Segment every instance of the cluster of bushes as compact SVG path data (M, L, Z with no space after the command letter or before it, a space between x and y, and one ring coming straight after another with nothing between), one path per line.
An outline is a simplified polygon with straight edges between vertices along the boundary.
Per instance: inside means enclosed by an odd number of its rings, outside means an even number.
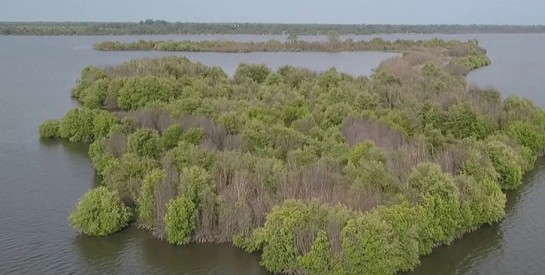
M103 187L90 199L84 196L71 218L73 225L85 234L102 235L121 229L128 221L127 207L132 208L137 224L173 244L186 244L190 242L229 242L248 251L262 251L262 264L268 271L288 273L389 274L412 269L419 263L419 257L431 253L433 247L448 243L483 224L496 222L504 216L505 195L501 190L511 190L520 185L524 173L532 169L535 159L544 152L545 112L526 99L512 97L502 100L498 92L467 87L464 77L449 72L445 61L465 56L464 49L406 53L384 63L369 77L342 74L333 69L320 73L286 66L274 72L263 65L241 64L230 79L221 70L176 57L131 61L115 67L86 67L72 95L84 105L69 112L59 121L45 121L40 128L40 136L65 138L75 141L91 142L89 155L95 168L103 177ZM108 202L89 210L88 201L103 200ZM430 45L447 45L452 42L430 41ZM101 215L116 213L117 220ZM100 229L92 228L92 224L100 224Z
M111 113L103 110L84 108L70 110L61 120L48 120L41 125L39 131L41 136L47 138L57 137L67 139L73 142L90 142L99 137L105 136L109 132L111 127L118 123L118 119Z
M105 187L101 186L88 192L81 198L72 214L69 218L71 225L78 231L91 236L105 236L114 233L127 226L132 214L131 210L123 204L116 192L112 191Z

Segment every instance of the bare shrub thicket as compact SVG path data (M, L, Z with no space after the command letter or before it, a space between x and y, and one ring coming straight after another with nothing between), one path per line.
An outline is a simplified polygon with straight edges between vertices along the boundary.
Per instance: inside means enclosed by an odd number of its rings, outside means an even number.
M490 114L497 121L499 121L500 116L502 108L502 101L501 96L499 92L491 88L487 89L481 89L477 87L471 86L468 91L468 96L470 101L472 105L479 114Z
M455 76L463 76L467 75L468 71L468 69L462 64L458 62L456 62L450 61L452 62L448 62L444 67L444 70L448 73Z
M343 176L339 168L335 168L330 165L324 160L320 160L311 164L304 166L293 166L289 167L286 180L282 185L280 191L280 196L284 199L296 199L306 201L317 199L323 203L327 203L332 205L343 204L352 209L363 210L369 210L378 205L381 201L381 191L377 189L369 187L362 190L361 188L354 192L350 182Z
M166 229L165 225L164 218L167 212L168 206L168 202L172 199L176 198L177 194L177 187L179 184L179 174L175 165L174 160L171 155L166 154L161 161L163 169L165 170L165 176L164 180L157 185L154 194L154 201L155 205L154 209L155 213L155 218L156 226L153 234L157 237L161 239L166 239Z
M405 139L399 132L392 129L384 122L371 120L362 118L351 118L344 121L342 128L342 132L350 145L353 146L367 140L371 140L379 147L386 151L395 151L406 143Z
M415 140L401 147L396 151L390 154L386 166L387 173L391 175L399 185L400 190L407 192L409 190L408 181L409 176L413 169L420 163L430 161L432 158L428 152L428 145L421 141Z
M255 228L263 225L265 220L266 214L271 210L272 206L278 203L273 197L274 191L274 186L280 185L283 176L271 173L271 165L251 159L248 155L232 152L223 152L218 155L212 173L220 201L218 209L219 214L217 223L218 227L216 241L221 242L230 242L232 237L236 235L249 236Z
M404 53L403 56L404 61L411 65L412 66L418 66L427 63L432 63L436 64L440 61L437 54L432 51L434 50L428 49L430 50L422 51L413 51Z
M191 128L202 128L205 134L201 145L206 149L212 151L230 150L234 150L238 149L241 145L242 141L240 135L231 135L227 133L226 129L222 126L216 123L211 119L204 117L190 116L186 116L181 119L181 124L183 129L187 130Z
M174 123L174 121L169 113L165 111L158 109L144 109L140 110L129 112L129 114L137 119L142 127L147 128L154 129L158 131L159 133L163 133L168 127Z
M119 133L115 133L111 135L106 144L106 148L108 152L110 152L113 156L117 158L121 158L123 155L126 149L127 145L127 136L124 134Z
M449 48L448 53L449 56L456 57L462 57L468 55L470 50L467 46L461 45L457 45Z
M442 150L435 154L434 158L434 162L438 163L442 167L443 172L448 173L454 176L458 174L462 168L464 163L467 158L467 150L462 147L461 145L457 144L449 144Z
M415 70L411 64L405 60L405 58L399 56L397 57L391 58L381 62L379 68L383 69L396 77L404 84L410 83L417 72Z

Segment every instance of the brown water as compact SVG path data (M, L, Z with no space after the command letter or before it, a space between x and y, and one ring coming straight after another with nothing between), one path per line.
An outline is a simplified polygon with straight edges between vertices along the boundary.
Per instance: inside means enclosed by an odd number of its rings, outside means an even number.
M151 238L148 232L131 228L105 238L91 238L77 235L68 225L67 217L81 195L98 183L88 158L85 145L56 141L40 141L37 135L37 127L43 119L59 117L76 105L69 97L69 90L73 87L82 67L89 64L114 65L133 58L165 56L173 53L145 52L96 52L91 50L92 43L103 40L134 40L146 37L0 37L0 274L64 274L68 273L109 274L267 274L258 264L259 257L225 245L194 245L178 247ZM503 221L495 225L485 227L467 235L450 246L438 248L432 255L422 258L422 265L411 274L542 274L545 269L545 211L545 161L539 160L534 171L525 177L525 183L520 189L508 194L507 215ZM494 65L469 74L468 79L471 83L496 87L505 94L517 94L531 98L544 107L545 99L542 95L545 79L542 75L545 69L545 35L461 35L443 37L449 39L477 38L488 51ZM341 71L353 74L369 74L378 63L392 54L380 53L273 53L231 54L189 53L182 55L205 64L222 66L227 73L232 74L239 62L264 63L274 68L287 64L321 70L334 66ZM268 40L269 36L161 36L153 39L213 39ZM388 35L385 39L426 39L433 36ZM367 39L373 36L362 36L354 39Z

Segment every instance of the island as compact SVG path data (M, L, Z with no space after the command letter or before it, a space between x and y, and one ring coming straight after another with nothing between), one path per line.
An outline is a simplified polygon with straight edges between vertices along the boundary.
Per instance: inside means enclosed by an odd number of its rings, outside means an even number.
M434 247L448 244L483 225L497 222L505 216L505 191L516 189L545 149L545 112L528 99L512 96L504 99L497 90L468 87L464 77L469 71L491 64L476 40L463 42L434 39L429 41L375 41L388 48L366 48L367 42L328 41L329 50L343 49L349 43L361 43L353 50L385 50L401 52L399 56L383 61L371 76L354 76L338 72L333 68L323 72L286 66L274 71L260 64L240 64L231 78L218 67L211 67L180 57L135 60L113 67L85 67L72 95L82 106L69 111L62 119L44 121L39 130L41 138L59 138L90 143L89 156L103 183L84 195L69 218L73 228L87 235L102 236L117 232L132 223L175 245L193 243L230 243L249 252L261 251L261 264L269 271L277 273L333 274L393 274L414 269L422 256L432 253ZM197 49L213 50L225 42L137 42L133 44L111 43L123 49L138 45L155 50L157 44L192 45ZM247 49L249 43L229 42L233 49ZM279 50L290 50L295 41L279 43ZM269 42L255 44L258 50Z

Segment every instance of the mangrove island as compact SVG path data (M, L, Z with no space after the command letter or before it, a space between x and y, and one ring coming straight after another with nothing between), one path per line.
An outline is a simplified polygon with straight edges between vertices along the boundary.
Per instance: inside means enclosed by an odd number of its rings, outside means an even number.
M39 130L41 137L90 143L89 156L103 183L84 195L69 218L74 229L88 235L102 236L117 232L132 223L173 244L204 243L230 243L249 252L261 251L261 266L274 273L337 274L393 274L414 269L434 247L448 244L483 225L497 222L504 217L506 197L504 191L518 188L524 173L532 169L535 159L545 151L545 112L527 99L513 96L503 99L497 90L469 87L464 78L469 71L488 65L490 61L477 41L386 41L378 39L365 42L331 40L326 42L274 41L260 43L213 41L154 42L146 41L131 43L107 42L96 45L101 50L246 51L354 51L371 50L400 52L399 56L383 61L371 76L353 76L337 72L334 68L321 72L287 66L274 71L263 65L241 64L231 78L220 68L207 66L181 57L135 60L113 67L85 67L72 95L82 106L69 111L62 119L44 121Z

